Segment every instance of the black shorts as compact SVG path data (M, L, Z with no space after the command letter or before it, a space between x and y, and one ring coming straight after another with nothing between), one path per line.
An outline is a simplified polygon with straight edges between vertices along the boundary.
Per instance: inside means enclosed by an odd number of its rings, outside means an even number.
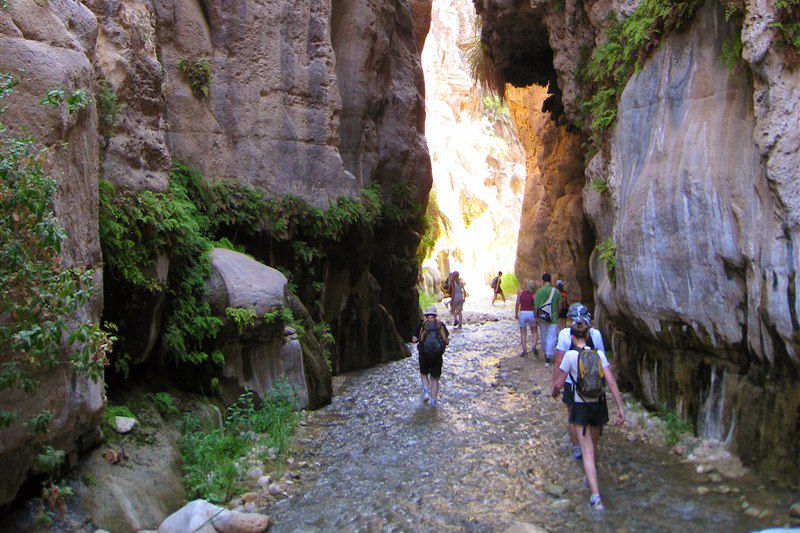
M437 356L429 355L423 352L419 352L419 365L420 373L424 375L430 375L431 378L438 380L441 376L443 363L443 356L439 355Z
M563 390L562 397L562 403L566 404L570 408L574 405L574 391L573 387L571 383L565 383Z
M570 410L569 419L569 423L575 425L582 426L585 434L586 427L597 427L601 429L608 423L609 417L607 404L604 396L600 401L587 403L579 402L574 402Z

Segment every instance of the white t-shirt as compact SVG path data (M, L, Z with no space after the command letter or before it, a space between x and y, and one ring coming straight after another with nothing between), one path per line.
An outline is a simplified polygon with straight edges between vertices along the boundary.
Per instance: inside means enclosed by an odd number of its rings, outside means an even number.
M577 350L570 350L566 352L559 368L570 376L571 375L578 376L579 369L578 365L579 353ZM601 361L602 368L605 369L610 366L605 354L604 351L598 350L597 351ZM586 403L582 397L576 392L574 397L574 401L580 403Z
M570 349L572 343L571 336L571 328L567 327L562 329L559 333L556 348L557 351L561 351L565 353ZM593 342L595 350L600 351L604 351L604 346L601 332L594 328L590 328L589 333ZM567 383L572 383L571 377L567 377Z

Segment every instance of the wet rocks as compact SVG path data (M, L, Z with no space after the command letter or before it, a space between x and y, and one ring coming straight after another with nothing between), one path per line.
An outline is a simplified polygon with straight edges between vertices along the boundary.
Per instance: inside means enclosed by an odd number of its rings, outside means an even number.
M261 533L267 530L270 522L267 516L255 513L245 513L237 511L230 511L212 504L204 500L194 500L168 517L158 528L158 533L183 533L189 531L197 533Z
M543 486L543 490L548 494L556 498L561 498L567 491L566 487L550 482L546 482Z

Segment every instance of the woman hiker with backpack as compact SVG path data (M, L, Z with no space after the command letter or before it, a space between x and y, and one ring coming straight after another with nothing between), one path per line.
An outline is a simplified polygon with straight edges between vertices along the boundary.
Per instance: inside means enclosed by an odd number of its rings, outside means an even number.
M607 383L617 407L616 425L624 425L625 417L621 396L610 365L603 350L595 351L587 342L589 328L572 328L572 348L564 354L553 384L552 397L556 400L569 375L574 385L574 393L573 404L569 411L569 423L576 430L581 451L584 470L591 491L590 508L597 510L604 510L600 496L597 475L597 448L603 427L609 420L607 404L603 384Z
M423 391L423 401L430 401L431 407L436 407L443 362L443 354L449 342L449 333L444 323L437 318L437 310L434 305L425 310L425 319L417 324L412 337L412 343L418 343L419 366Z
M502 287L502 271L499 271L497 276L491 281L490 286L493 290L493 296L491 304L493 306L498 296L498 295L502 298L504 305L506 300Z

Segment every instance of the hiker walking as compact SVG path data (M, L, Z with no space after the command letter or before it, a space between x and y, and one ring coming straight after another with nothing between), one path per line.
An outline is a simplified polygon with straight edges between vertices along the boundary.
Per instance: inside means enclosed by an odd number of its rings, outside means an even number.
M574 384L574 402L570 410L569 423L576 431L581 451L584 470L591 493L590 508L597 510L604 510L600 495L597 476L598 445L603 428L609 420L608 409L604 389L604 383L608 385L617 407L616 425L624 425L625 417L621 396L609 363L604 352L595 350L587 345L588 328L583 332L573 331L571 349L566 352L558 368L552 391L552 397L556 399L569 376Z
M559 280L556 283L556 287L559 291L560 297L561 297L558 309L559 329L567 328L567 314L569 307L568 295L564 287L563 281Z
M525 281L525 288L518 293L515 306L515 318L518 322L520 330L521 342L521 357L527 356L527 330L530 329L533 349L533 354L538 354L538 350L537 346L538 340L538 328L536 322L536 317L534 307L534 294L535 284L533 280L529 279Z
M419 321L412 336L412 342L418 344L419 367L423 391L423 401L429 401L432 407L436 407L443 362L443 354L449 342L449 333L444 323L438 319L436 306L426 308L424 321Z
M576 350L581 338L585 341L585 345L594 350L604 352L604 345L601 332L595 328L591 328L591 317L587 308L580 301L571 305L567 313L568 320L571 321L571 327L564 328L559 332L555 355L555 366L553 374L553 386L559 377L559 367L567 350ZM574 402L574 385L571 378L568 374L563 390L562 402L567 408L568 433L572 446L573 457L579 461L582 457L577 432L573 426L569 424L570 410Z
M499 294L502 299L504 305L506 301L504 293L502 289L502 278L503 274L502 271L499 271L497 276L491 281L490 286L493 290L493 297L491 303L493 306Z
M539 334L542 350L545 356L545 368L550 367L554 359L556 345L558 332L558 322L557 312L561 297L559 291L551 285L551 277L549 273L545 273L542 277L543 285L535 294L534 304L538 320L539 330Z
M451 291L452 297L450 303L451 311L454 316L454 326L462 330L463 322L463 308L467 294L466 294L464 282L463 282L458 271L453 271L451 283L452 287Z

